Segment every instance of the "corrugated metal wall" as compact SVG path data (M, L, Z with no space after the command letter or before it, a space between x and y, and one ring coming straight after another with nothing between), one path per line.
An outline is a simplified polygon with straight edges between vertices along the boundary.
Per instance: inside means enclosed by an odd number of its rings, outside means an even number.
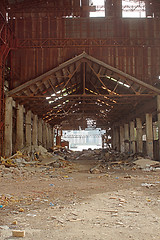
M112 43L104 46L88 46L69 47L65 46L62 48L33 48L35 47L17 49L13 51L11 55L12 71L12 84L11 89L55 67L61 63L83 52L84 50L89 54L103 61L108 64L117 68L146 82L152 84L157 80L160 73L160 19L129 19L95 18L74 18L72 19L47 17L35 18L30 13L28 17L16 17L16 19L12 19L12 26L18 39L46 39L50 38L61 39L112 39ZM115 44L114 46L113 40L115 40ZM116 42L118 38L118 45Z

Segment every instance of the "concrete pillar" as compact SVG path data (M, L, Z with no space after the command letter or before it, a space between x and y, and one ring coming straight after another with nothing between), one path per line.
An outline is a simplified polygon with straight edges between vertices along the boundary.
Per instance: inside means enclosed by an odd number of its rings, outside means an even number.
M33 120L32 135L32 141L33 145L38 145L38 124L37 119L38 121L37 115L33 115Z
M132 120L130 123L130 151L133 153L135 153L135 124Z
M53 145L52 143L53 147L55 145L54 141L55 135L55 128L53 126L53 139L52 137L53 141Z
M16 127L17 125L16 130L16 150L21 150L24 146L24 128L23 130L24 124L24 117L23 115L24 109L23 105L19 105L18 103L17 112L17 116Z
M113 125L112 130L111 140L112 142L112 148L115 149L116 148L116 144L115 139L116 139L115 134L116 136L115 131L115 127Z
M120 152L124 152L125 151L124 140L124 127L122 126L120 126Z
M147 113L146 116L146 145L147 155L151 158L153 159L153 134L152 119L152 114Z
M31 114L32 114L30 110L28 112L27 110L26 117L26 124L25 122L26 128L26 144L27 146L31 146L32 142L31 135Z
M119 134L119 127L115 127L115 147L117 151L120 151L120 144L119 141L120 143Z
M42 119L40 119L42 118L38 119L38 145L42 145Z
M160 160L160 95L158 95L157 98L157 113L158 127L158 137L159 149L158 147L159 151L159 159L157 160Z
M51 146L51 128L49 124L48 125L48 143L49 149Z
M47 123L46 125L46 139L47 149L49 149L49 127Z
M153 124L153 140L157 140L157 125Z
M125 152L128 153L129 153L129 125L128 124L124 124L124 140Z
M54 145L53 140L53 127L51 125L51 147L55 146Z
M136 127L137 131L137 138L136 136L137 140L137 151L138 153L142 153L143 152L143 148L142 133L142 120L140 118L136 118L136 123L137 129Z
M45 149L46 147L46 122L43 121L42 124L42 144Z
M12 123L13 125L12 117L13 105L12 107L13 101L14 100L10 97L8 97L7 99L6 97L5 104L5 130L4 139L5 145L5 149L4 153L6 157L8 157L12 155Z

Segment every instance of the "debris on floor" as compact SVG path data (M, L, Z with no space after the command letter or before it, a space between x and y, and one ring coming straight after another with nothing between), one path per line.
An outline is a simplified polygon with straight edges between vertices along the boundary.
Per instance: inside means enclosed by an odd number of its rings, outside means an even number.
M63 147L58 147L56 146L49 149L49 151L41 146L34 146L30 147L24 147L21 151L17 151L14 155L6 159L1 157L0 164L0 177L13 177L21 176L25 177L29 174L28 167L34 168L38 168L44 167L44 172L46 168L72 168L74 162L81 160L92 160L96 161L95 166L90 169L90 173L94 174L105 173L111 169L133 169L131 170L141 169L144 171L155 171L160 170L160 162L156 161L152 161L152 160L146 157L141 154L133 154L121 153L114 150L104 149L86 150L74 152L67 149Z

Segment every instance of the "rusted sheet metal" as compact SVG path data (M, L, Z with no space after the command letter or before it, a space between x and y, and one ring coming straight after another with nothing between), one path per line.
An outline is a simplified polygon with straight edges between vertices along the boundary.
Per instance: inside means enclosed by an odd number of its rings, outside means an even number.
M24 49L20 49L16 51L12 51L12 88L13 88L31 79L40 75L67 60L85 51L91 55L105 62L110 65L119 69L133 76L146 82L151 84L156 81L160 73L159 67L160 63L160 47L151 47L145 48L141 47L137 48L133 47L122 47L124 48L116 47L103 47L99 48L95 47L90 48L86 47L82 47L80 48L68 48L60 49L52 48Z
M12 25L15 26L15 33L18 39L18 47L21 48L12 52L12 88L13 88L33 78L38 76L65 61L85 51L89 54L105 62L110 65L119 69L131 75L148 83L153 84L157 79L160 74L159 66L160 62L160 36L159 32L160 24L160 19L119 19L87 18L78 18L72 19L44 17L46 18L36 18L33 13L31 18L28 17L12 19Z
M35 17L32 13L31 17L18 17L14 19L10 19L10 21L15 28L15 33L18 39L33 38L38 38L36 39L45 38L74 38L72 39L79 38L93 38L97 39L98 38L103 39L112 37L115 38L144 38L146 41L152 39L152 37L159 38L159 33L158 29L160 25L160 18L141 19L137 18L133 19L118 18L120 19L109 18L111 19L103 18L56 18L45 16L47 17Z

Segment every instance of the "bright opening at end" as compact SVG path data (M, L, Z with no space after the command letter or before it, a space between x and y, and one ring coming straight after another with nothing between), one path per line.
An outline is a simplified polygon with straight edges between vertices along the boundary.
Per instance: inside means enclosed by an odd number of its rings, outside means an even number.
M145 3L144 1L130 0L122 0L122 17L125 18L145 18L146 16L146 12Z
M97 149L102 148L102 135L106 133L106 131L99 128L93 129L87 129L87 128L84 130L63 130L62 140L70 142L69 143L69 148L74 151L81 151L84 149Z
M96 7L96 11L94 12L90 12L90 17L105 17L105 9L104 0L91 0L90 2L90 6L95 6Z

